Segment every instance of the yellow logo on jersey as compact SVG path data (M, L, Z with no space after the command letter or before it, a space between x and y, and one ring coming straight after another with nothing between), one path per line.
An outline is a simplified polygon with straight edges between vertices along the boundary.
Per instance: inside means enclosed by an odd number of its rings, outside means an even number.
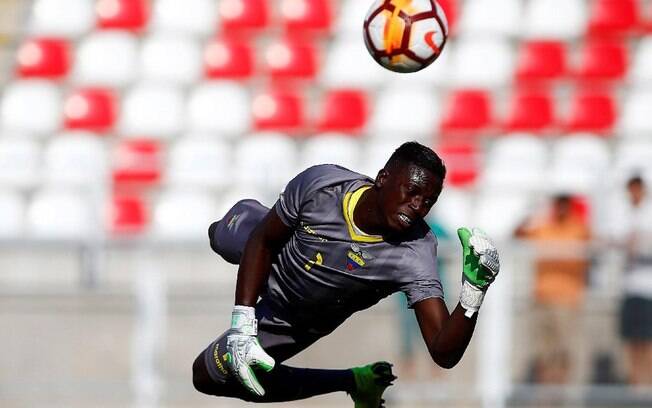
M309 260L309 262L308 263L304 265L304 267L306 271L310 271L313 265L322 265L323 261L323 258L321 253L319 252L317 252L315 256L315 260Z

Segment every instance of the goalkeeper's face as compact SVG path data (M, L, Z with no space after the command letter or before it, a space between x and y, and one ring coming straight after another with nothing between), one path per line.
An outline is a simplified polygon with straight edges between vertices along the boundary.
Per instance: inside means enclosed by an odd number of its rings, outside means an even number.
M442 183L432 171L410 164L389 168L381 171L382 179L379 190L380 207L387 229L394 232L402 232L408 229L421 219L425 218L428 213L437 200L442 188Z

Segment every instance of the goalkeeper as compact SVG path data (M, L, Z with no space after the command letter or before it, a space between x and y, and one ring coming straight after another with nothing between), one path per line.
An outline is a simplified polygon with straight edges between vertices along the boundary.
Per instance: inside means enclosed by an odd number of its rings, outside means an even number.
M296 400L337 391L349 393L356 408L375 408L383 406L382 394L395 378L388 362L382 362L341 370L295 368L281 364L332 331L355 312L368 308L397 290L405 293L410 307L414 309L425 343L434 362L444 368L451 368L459 362L470 341L486 290L499 271L498 255L490 239L479 230L463 228L458 230L463 252L462 288L459 303L452 313L447 310L436 266L437 240L423 219L437 200L442 189L446 171L442 160L430 149L415 142L407 142L394 152L375 180L335 165L322 165L309 168L290 181L271 210L252 200L239 201L224 217L209 228L210 246L226 260L239 265L231 326L199 355L193 365L193 384L198 391L211 395L232 397L254 402L279 402Z

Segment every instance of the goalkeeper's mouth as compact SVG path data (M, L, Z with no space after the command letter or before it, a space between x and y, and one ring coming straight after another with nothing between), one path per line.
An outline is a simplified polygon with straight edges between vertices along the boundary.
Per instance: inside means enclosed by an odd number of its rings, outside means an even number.
M397 217L399 221L400 225L404 226L405 227L409 227L414 223L414 219L411 217L403 213L399 213Z

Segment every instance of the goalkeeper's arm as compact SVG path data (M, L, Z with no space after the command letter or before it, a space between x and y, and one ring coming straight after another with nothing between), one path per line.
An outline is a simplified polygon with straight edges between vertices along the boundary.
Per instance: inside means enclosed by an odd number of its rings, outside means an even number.
M423 337L433 361L444 368L452 368L460 361L472 337L477 319L477 315L488 287L493 281L499 270L498 254L490 239L478 229L470 230L464 228L457 231L462 244L463 254L462 287L459 304L450 315L443 300L438 298L426 299L415 304L414 308Z

